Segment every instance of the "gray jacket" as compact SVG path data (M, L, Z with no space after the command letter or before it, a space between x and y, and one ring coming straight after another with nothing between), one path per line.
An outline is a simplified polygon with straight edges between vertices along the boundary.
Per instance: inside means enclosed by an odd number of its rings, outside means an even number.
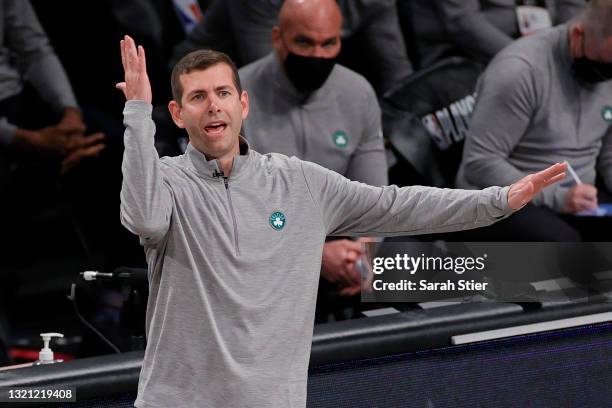
M121 218L124 225L139 237L145 248L149 269L150 294L147 308L146 325L148 341L138 387L137 407L173 407L181 400L181 407L305 407L307 372L323 243L327 235L388 236L451 231L488 225L511 213L507 200L508 188L495 187L480 191L446 190L424 187L374 187L351 181L318 165L277 154L262 155L250 149L235 158L231 175L227 180L220 176L217 160L207 161L204 155L190 145L184 155L159 160L153 144L154 125L151 119L151 105L141 101L128 101L124 110L125 144L121 198Z

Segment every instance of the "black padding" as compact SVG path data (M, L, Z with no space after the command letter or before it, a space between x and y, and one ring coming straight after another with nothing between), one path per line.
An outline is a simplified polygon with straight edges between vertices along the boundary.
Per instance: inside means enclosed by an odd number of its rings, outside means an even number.
M480 64L458 57L452 57L417 72L384 96L381 105L383 116L383 131L385 136L391 143L396 152L414 168L420 177L419 183L436 186L448 186L452 184L461 158L463 141L458 142L445 151L439 150L422 123L422 118L474 93L477 80L483 68Z

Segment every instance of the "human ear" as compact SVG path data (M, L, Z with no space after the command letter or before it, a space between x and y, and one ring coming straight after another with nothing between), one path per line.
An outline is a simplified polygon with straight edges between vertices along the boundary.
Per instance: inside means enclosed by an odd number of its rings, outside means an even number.
M185 128L184 124L181 117L181 108L177 102L173 100L169 102L168 107L169 110L173 120L177 127L181 128Z
M282 38L282 34L279 26L274 26L272 30L272 43L278 57L280 61L284 61L287 54L287 50L283 42Z
M584 57L585 52L584 49L584 37L585 33L584 28L581 24L576 24L570 27L569 37L570 49L571 53L574 58L579 58Z
M242 107L242 118L243 120L247 118L249 110L249 100L248 93L244 90L243 90L241 95L240 96L240 100Z

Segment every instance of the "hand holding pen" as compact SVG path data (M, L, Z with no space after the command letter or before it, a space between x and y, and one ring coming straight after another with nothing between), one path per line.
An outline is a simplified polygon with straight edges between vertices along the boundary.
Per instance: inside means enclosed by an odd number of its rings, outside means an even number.
M597 190L595 186L583 183L571 165L566 161L569 175L573 178L575 185L571 187L566 196L566 212L574 214L583 211L596 209L598 205L597 196Z

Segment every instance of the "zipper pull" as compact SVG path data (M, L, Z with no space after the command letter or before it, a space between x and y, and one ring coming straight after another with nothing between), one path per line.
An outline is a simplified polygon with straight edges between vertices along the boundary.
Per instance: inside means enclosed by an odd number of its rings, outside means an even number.
M223 177L225 188L227 189L229 188L228 183L228 179L227 177Z

